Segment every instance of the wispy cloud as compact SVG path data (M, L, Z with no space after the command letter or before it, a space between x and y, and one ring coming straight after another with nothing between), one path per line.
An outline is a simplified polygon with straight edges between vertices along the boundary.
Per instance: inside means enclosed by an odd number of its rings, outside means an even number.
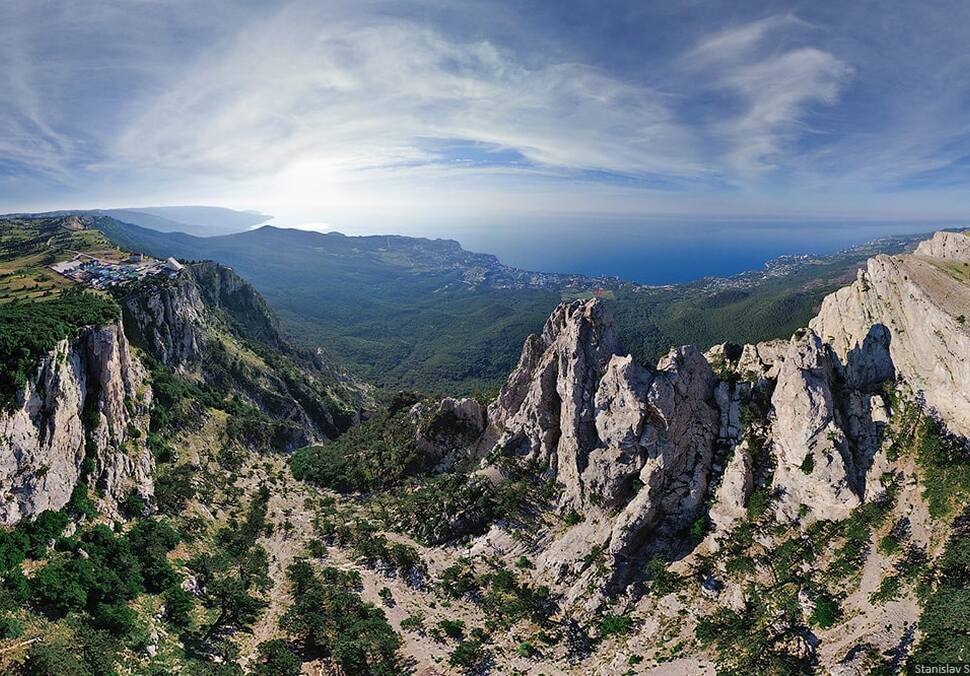
M627 12L621 42L606 28L594 35L553 18L588 8L578 0L538 12L517 3L450 3L443 0L271 3L212 0L203 7L189 0L94 0L80 4L43 0L7 0L0 13L0 190L110 196L119 203L158 190L193 198L247 195L304 204L337 202L367 210L378 192L392 200L452 204L455 194L503 194L523 205L530 195L567 205L590 200L590 210L611 209L619 201L633 209L696 208L702 204L783 203L796 185L806 196L838 192L846 204L888 191L951 189L963 185L970 148L970 83L964 46L970 38L970 13L958 4L926 8L853 6L839 13L808 2L772 3L760 14L713 2L702 16L687 7ZM483 209L497 201L483 196Z
M735 113L712 124L711 131L726 147L724 159L729 166L744 176L776 168L786 163L785 150L802 135L813 131L804 123L812 105L836 103L839 91L852 77L853 68L830 53L814 47L789 43L791 37L812 30L812 26L792 14L775 16L724 30L705 39L685 56L683 65L687 72L700 80L701 86L721 90L734 98Z
M272 172L294 161L322 157L334 172L435 162L437 156L424 142L430 139L466 141L513 149L529 162L551 168L596 169L628 173L661 172L683 177L701 172L702 158L691 155L690 131L674 120L661 94L582 63L561 62L527 66L488 40L457 42L432 29L404 20L391 21L365 17L326 23L303 8L283 12L272 21L245 30L230 44L203 57L156 98L145 102L145 112L132 120L115 143L113 156L132 162L231 173Z

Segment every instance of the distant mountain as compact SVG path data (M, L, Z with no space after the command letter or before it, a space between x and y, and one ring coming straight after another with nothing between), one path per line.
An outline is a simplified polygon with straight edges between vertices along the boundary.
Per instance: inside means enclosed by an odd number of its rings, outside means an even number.
M247 230L270 219L269 215L252 211L239 211L220 207L204 206L164 206L162 207L149 207L97 210L98 213L112 217L121 221L163 232L181 232L204 237L229 234Z

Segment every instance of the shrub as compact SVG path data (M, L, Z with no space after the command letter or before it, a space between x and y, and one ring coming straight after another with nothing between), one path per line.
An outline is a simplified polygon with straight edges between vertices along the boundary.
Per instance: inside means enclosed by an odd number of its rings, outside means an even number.
M189 629L192 625L192 612L195 605L195 600L193 595L179 586L172 586L165 590L163 598L165 605L165 619L180 629Z
M814 471L815 465L814 455L810 453L805 456L800 466L800 469L804 474L809 475Z
M0 639L12 639L20 637L24 631L22 623L17 618L6 615L0 616Z
M681 576L668 569L667 562L660 554L656 554L650 559L646 565L646 572L652 582L650 588L651 595L662 597L675 592L678 590L682 582Z
M318 576L309 563L301 560L294 563L286 571L293 590L293 604L280 618L280 627L289 635L301 643L306 654L312 658L328 655L348 674L399 673L398 650L401 640L388 623L383 611L371 604L363 602L353 588L359 583L359 577L332 567L324 568Z
M193 481L195 471L188 465L181 465L164 472L159 472L155 484L155 495L158 505L159 511L166 514L177 514L184 510L189 500L195 497L196 491Z
M689 535L691 539L699 541L703 539L707 532L709 525L708 520L706 516L701 516L692 523L689 530Z
M258 676L298 676L301 672L301 660L291 649L285 641L278 639L261 642L257 648L258 660L252 673Z
M124 603L116 602L114 603L99 603L95 608L92 614L92 621L94 626L105 630L118 636L127 636L135 629L138 614Z
M460 620L452 620L446 619L439 621L438 625L437 625L446 636L453 639L461 639L464 635L464 622Z
M478 669L485 663L488 658L488 654L481 641L475 640L467 640L459 643L449 657L449 665L470 671Z
M40 642L31 646L24 663L22 673L26 676L47 676L63 674L70 674L74 676L86 676L91 674L84 663L63 645L47 642Z
M753 491L748 501L747 510L748 518L755 521L767 512L770 502L770 494L766 486Z
M424 627L424 619L422 615L418 614L413 614L401 621L400 626L402 630L423 631Z
M625 635L631 631L633 624L632 619L625 615L612 615L608 614L601 617L598 624L599 634L601 638L617 635Z
M829 595L823 594L816 599L814 609L809 618L810 623L823 629L826 629L834 626L841 614L841 610L837 601Z

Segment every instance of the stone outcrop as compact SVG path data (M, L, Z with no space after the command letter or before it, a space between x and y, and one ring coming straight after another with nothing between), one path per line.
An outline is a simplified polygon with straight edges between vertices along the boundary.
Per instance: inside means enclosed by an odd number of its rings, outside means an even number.
M774 487L779 494L778 513L788 519L796 518L802 505L827 518L838 520L846 517L861 502L854 486L857 472L848 439L842 427L834 389L838 375L838 363L833 353L813 331L798 332L793 339L779 374L772 400L775 416L771 434L777 465L774 476Z
M535 561L537 573L563 589L569 602L580 600L589 589L599 593L621 579L627 564L638 564L705 514L715 529L712 547L748 515L749 500L756 489L770 491L776 517L804 525L818 519L839 520L885 492L879 477L895 469L884 442L891 416L886 385L903 383L930 406L953 431L966 435L970 427L970 344L965 323L970 311L970 259L965 236L947 232L920 246L915 255L874 257L853 284L827 297L812 323L789 340L773 340L751 345L718 344L703 354L693 347L675 348L652 369L621 355L614 325L604 305L596 300L559 305L540 334L527 338L518 365L487 412L482 436L468 447L482 458L482 473L494 482L502 479L497 455L535 461L543 479L557 484L553 507L573 524L536 534ZM498 524L473 547L478 554L506 540ZM590 608L596 605L596 594L586 599ZM478 411L470 411L467 417L478 421ZM591 566L590 551L600 557ZM450 400L442 410L457 409Z
M970 247L967 236L954 233L938 233L933 239L920 245L916 255L873 257L854 283L828 296L810 327L830 345L845 365L847 385L861 390L872 389L892 376L898 378L944 420L952 431L963 436L970 436L970 328L966 323L970 310L970 295L967 284L970 263L961 258Z
M755 380L759 378L772 379L776 378L783 362L787 351L787 341L778 339L766 341L760 343L744 345L737 366L738 373L747 380Z
M713 397L717 380L703 354L693 346L673 349L652 371L637 364L628 356L616 355L617 343L612 319L601 302L595 300L561 305L551 316L542 334L527 338L519 364L488 412L488 430L480 444L495 454L510 455L540 461L559 486L558 508L584 515L584 523L564 533L537 561L561 580L581 572L576 563L593 545L599 544L615 565L639 549L651 533L670 533L686 526L704 510L720 416Z
M934 234L932 238L920 242L914 253L918 255L947 260L966 262L970 260L970 236L963 232L958 233L946 231L939 231Z
M547 321L542 333L527 339L518 365L488 412L489 428L483 440L484 448L493 448L500 453L524 456L550 465L550 469L558 474L562 483L578 490L578 476L586 464L586 454L596 443L593 401L598 383L608 362L617 350L617 340L612 318L601 303L579 301L558 306ZM578 494L572 491L568 500L578 499Z
M776 378L788 348L788 341L777 339L754 344L739 345L728 343L719 344L712 347L706 352L705 356L717 374L723 377L732 375L743 380L754 382Z
M628 554L641 544L643 535L655 529L672 532L684 527L701 514L707 494L719 419L713 400L716 378L700 350L689 346L674 349L660 361L646 391L641 411L638 423L639 435L632 443L635 486L639 487L616 518L611 531L610 550L614 555ZM612 416L631 407L628 398L610 401L610 407L602 410L601 416ZM605 464L591 465L591 476L607 473ZM615 439L606 438L605 449L617 448Z
M162 364L183 372L201 359L204 330L208 322L206 309L199 288L190 273L184 272L173 279L152 280L137 292L126 297L122 302L129 330L134 341L148 349Z
M0 412L0 486L4 490L0 503L0 522L8 525L46 510L57 510L66 505L82 474L86 451L94 466L85 478L94 493L102 496L104 510L115 513L118 503L134 493L151 503L153 492L154 459L144 443L151 390L144 382L144 370L131 354L120 322L111 325L84 329L76 339L60 341L52 352L42 358L28 384L18 395L18 406L12 411Z
M754 463L747 442L743 440L735 449L724 471L709 513L711 521L717 531L727 533L737 523L746 517L746 506L754 488Z
M229 390L279 423L273 433L274 444L285 451L334 437L360 419L359 412L372 406L369 395L346 374L331 366L320 355L295 348L284 339L275 316L255 289L229 268L207 261L187 265L177 276L150 279L122 299L125 321L133 341L156 357L163 364L185 375L221 390Z

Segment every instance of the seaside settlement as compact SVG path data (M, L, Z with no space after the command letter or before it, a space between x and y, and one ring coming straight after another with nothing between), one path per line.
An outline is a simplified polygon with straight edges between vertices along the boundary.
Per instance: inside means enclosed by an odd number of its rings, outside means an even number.
M77 253L73 259L51 265L50 269L76 282L81 283L96 289L102 289L135 281L160 274L175 276L184 266L172 257L162 261L137 252L124 259L116 260L100 258L84 253Z

